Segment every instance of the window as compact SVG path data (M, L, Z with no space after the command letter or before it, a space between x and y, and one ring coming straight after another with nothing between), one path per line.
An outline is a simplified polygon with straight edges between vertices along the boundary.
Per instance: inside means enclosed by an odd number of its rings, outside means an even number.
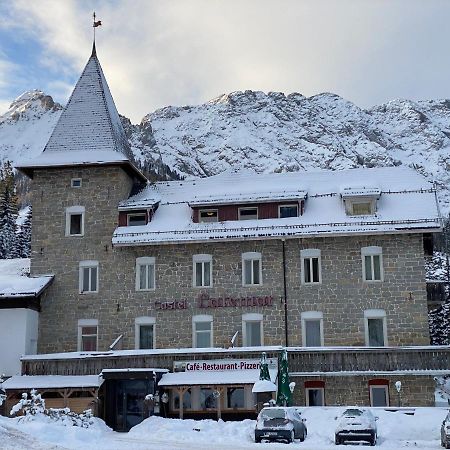
M189 389L183 393L183 410L190 409L192 409L192 400L191 389ZM178 392L176 391L172 391L173 393L173 409L178 410L180 409L180 397Z
M280 205L279 208L279 218L283 218L298 217L298 205Z
M377 198L348 198L348 197L344 199L345 205L346 214L352 216L372 215L375 214Z
M208 315L198 315L192 317L193 333L193 348L208 348L213 346L213 332L212 328L213 320L212 316Z
M206 209L204 210L199 210L199 222L217 222L218 220L218 210L216 209Z
M97 261L81 261L79 264L79 293L94 293L98 292L98 280L99 276L98 263Z
M243 286L262 285L262 263L261 265L262 258L261 253L257 252L242 253L242 274Z
M131 214L127 214L127 226L137 226L146 225L147 221L146 220L146 214L144 213L133 213Z
M217 399L215 395L214 394L214 390L210 388L201 388L200 391L200 409L215 409L217 406Z
M325 386L325 382L318 380L313 381L305 381L305 390L306 406L325 406L324 396Z
M93 351L97 351L98 329L98 320L94 319L80 319L78 322L78 351L86 351L88 352Z
M306 400L307 406L324 406L324 389L322 388L307 388L306 391Z
M84 222L85 208L82 206L74 206L66 208L66 219L65 236L84 236Z
M367 310L364 312L365 326L365 336L366 346L373 346L378 347L387 346L386 314L384 310L372 309L374 310Z
M156 321L154 317L139 317L135 319L135 349L155 349L155 325Z
M372 246L370 247L363 247L361 250L362 261L363 267L363 280L373 282L379 281L383 281L383 275L382 252L382 248L377 246Z
M373 214L372 206L372 202L353 202L351 203L352 211L352 215L369 215Z
M80 178L72 178L71 181L71 187L74 188L80 188L82 185L82 179Z
M245 395L244 388L242 387L228 387L226 392L227 396L227 408L244 408L245 406Z
M242 316L242 324L243 346L248 347L260 346L264 345L263 342L263 315L258 313L249 313Z
M212 287L212 255L204 254L193 255L193 287Z
M308 347L318 347L324 345L323 326L323 312L310 311L301 313L302 330L302 334L303 346Z
M306 249L300 251L301 261L301 269L302 273L301 276L302 284L306 284L321 283L321 251L317 249Z
M146 291L155 289L155 257L141 257L136 259L136 273L135 286L137 291Z
M375 379L373 380L369 380L369 387L370 405L373 407L384 407L389 406L389 381L384 379Z
M258 208L256 207L246 207L244 208L239 208L238 211L238 219L241 220L251 220L258 219Z

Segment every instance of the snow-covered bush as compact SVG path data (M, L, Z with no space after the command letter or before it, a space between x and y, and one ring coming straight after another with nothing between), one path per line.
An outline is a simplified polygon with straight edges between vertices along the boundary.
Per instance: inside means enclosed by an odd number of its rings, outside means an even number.
M10 412L10 415L15 415L22 411L24 416L26 420L33 420L33 416L40 414L44 414L45 410L45 402L37 392L34 388L30 392L30 398L27 393L23 393L21 398L17 404L13 406Z
M45 413L52 421L56 422L60 422L66 426L76 426L84 428L88 428L94 423L93 418L92 411L89 409L84 411L80 414L73 412L68 408L51 408L45 411Z
M6 399L6 394L2 387L2 384L4 380L2 376L0 376L0 407L1 407Z
M79 414L71 411L70 408L45 408L45 401L34 389L30 391L30 398L27 393L23 393L20 401L11 408L10 415L16 415L22 411L23 416L21 420L32 421L38 416L46 418L50 421L59 423L65 426L75 426L84 428L88 428L94 423L91 409L86 410Z

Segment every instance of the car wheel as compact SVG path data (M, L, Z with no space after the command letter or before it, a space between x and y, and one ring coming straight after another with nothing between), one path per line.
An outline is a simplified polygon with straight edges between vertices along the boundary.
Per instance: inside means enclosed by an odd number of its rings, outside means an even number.
M445 445L443 446L447 449L450 449L450 442L446 441L445 440Z
M303 442L305 440L307 432L306 433L306 428L301 435L300 437L300 441Z
M335 445L340 445L342 442L340 437L336 436L335 437Z
M375 433L370 441L370 445L373 446L375 446L377 441L377 437Z
M261 438L256 436L255 437L255 443L261 443Z
M291 432L290 440L288 440L288 443L293 443L295 440L295 433L293 429Z

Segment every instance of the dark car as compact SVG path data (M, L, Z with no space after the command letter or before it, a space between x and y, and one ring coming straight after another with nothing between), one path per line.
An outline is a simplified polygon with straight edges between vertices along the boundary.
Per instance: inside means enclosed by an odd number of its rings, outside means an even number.
M340 418L336 417L339 421L338 425L335 432L335 444L338 445L348 441L365 441L369 443L373 446L376 445L377 437L377 428L376 421L379 418L374 416L369 410L360 408L349 408L344 412Z
M294 441L294 439L299 439L303 442L307 434L307 429L305 425L305 420L295 408L283 407L265 407L259 413L255 429L255 442L261 442L263 439L268 440L281 440L286 441L289 443Z
M450 449L450 411L442 423L441 428L441 446L447 449Z

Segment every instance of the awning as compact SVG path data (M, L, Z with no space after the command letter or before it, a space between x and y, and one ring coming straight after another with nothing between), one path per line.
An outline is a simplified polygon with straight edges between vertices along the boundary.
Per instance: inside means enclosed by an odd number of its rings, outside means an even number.
M260 370L244 370L242 371L218 371L208 372L204 371L196 372L191 371L185 372L166 373L162 377L158 384L160 386L180 386L203 385L208 386L215 385L238 384L250 384L252 385L259 380ZM273 381L276 377L276 370L271 370L270 374Z
M4 390L18 390L41 389L82 388L100 387L103 382L103 379L97 375L70 376L50 375L44 376L12 376L1 384Z

